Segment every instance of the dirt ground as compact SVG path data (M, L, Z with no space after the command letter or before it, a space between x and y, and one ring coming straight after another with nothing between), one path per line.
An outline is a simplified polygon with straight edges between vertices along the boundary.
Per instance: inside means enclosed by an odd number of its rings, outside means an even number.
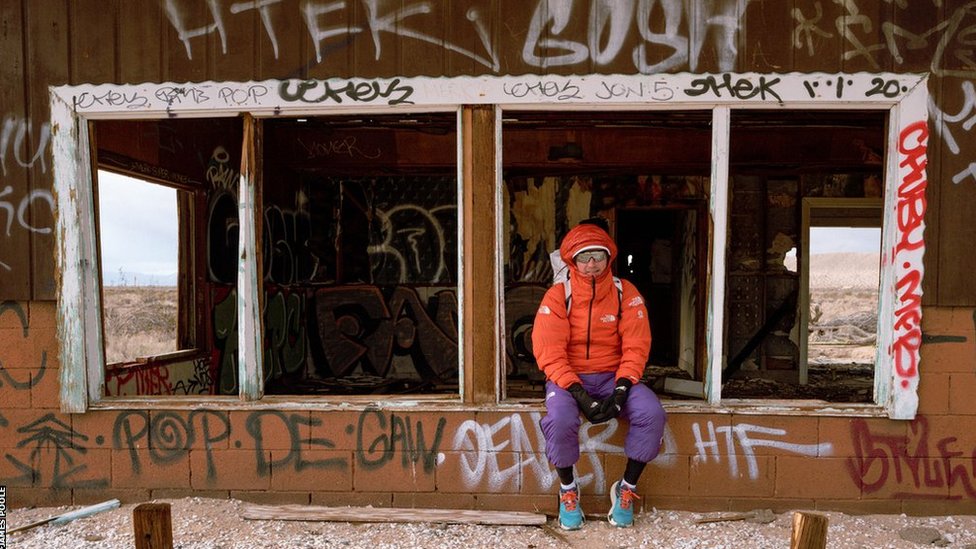
M248 504L237 500L188 498L157 501L171 504L174 547L188 549L364 547L387 548L411 547L464 548L480 547L533 549L566 547L755 548L789 548L793 513L757 513L755 519L698 523L703 519L730 517L733 513L701 513L651 510L638 515L632 529L618 529L610 526L602 517L589 517L582 531L561 532L552 519L544 526L488 526L433 524L343 523L242 520L241 515ZM827 548L915 548L927 546L976 549L976 516L912 517L901 515L856 516L824 511L829 521ZM57 526L47 525L8 536L8 547L29 549L133 548L132 503L113 510ZM75 509L65 507L9 510L7 528L11 529ZM382 516L383 509L364 510Z

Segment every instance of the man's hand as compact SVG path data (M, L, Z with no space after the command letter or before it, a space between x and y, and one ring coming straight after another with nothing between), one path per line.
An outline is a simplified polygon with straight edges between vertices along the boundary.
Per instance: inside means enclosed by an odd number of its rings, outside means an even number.
M617 417L626 401L632 382L628 379L622 378L617 381L613 394L600 402L597 411L593 417L587 417L593 424L605 422Z
M598 423L594 420L594 416L600 409L601 402L594 400L585 390L580 383L574 383L567 389L575 399L581 411L588 420L593 423Z

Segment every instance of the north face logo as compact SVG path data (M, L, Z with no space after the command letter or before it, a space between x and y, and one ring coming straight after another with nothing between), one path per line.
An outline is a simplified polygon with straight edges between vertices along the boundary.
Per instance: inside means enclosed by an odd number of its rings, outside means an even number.
M547 314L545 315L551 314L551 309L547 306L543 305L538 309L539 314Z
M629 301L628 304L629 307L636 307L642 304L643 302L642 298L640 296L636 296Z
M616 316L612 314L604 314L600 319L601 322L606 323L611 323L616 322Z

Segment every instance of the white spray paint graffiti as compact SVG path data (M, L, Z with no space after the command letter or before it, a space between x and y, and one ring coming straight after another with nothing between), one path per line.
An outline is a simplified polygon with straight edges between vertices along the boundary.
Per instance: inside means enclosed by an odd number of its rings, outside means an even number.
M31 122L8 114L3 119L3 123L0 129L0 173L7 176L7 158L11 151L14 162L22 168L31 168L39 160L42 173L46 171L46 154L51 135L49 123L43 123L37 136L36 149L32 154L28 149L34 131Z
M487 54L481 55L445 40L410 27L408 18L433 14L435 4L430 2L419 2L407 5L383 0L361 0L366 16L366 26L327 25L328 15L351 8L345 0L329 2L302 1L300 11L315 49L317 62L322 63L324 53L323 42L334 37L369 32L375 48L375 59L379 60L382 55L380 35L386 33L438 45L449 51L462 55L497 72L500 67L497 54L492 46L488 32L477 9L469 9L466 15ZM208 0L209 22L196 26L185 17L176 0L164 0L164 7L168 18L184 45L188 59L193 59L193 39L217 32L220 37L223 55L227 53L227 32L224 18L225 14L221 0ZM272 8L281 0L252 0L231 3L228 9L231 16L258 9L264 30L272 45L275 58L279 58L279 47L277 35L274 29Z
M961 88L964 102L956 114L950 114L942 110L930 96L929 103L929 118L934 127L936 133L942 138L952 155L959 155L961 150L950 125L959 125L963 132L969 132L976 123L976 89L971 81L962 81ZM953 184L958 184L971 176L976 181L976 162L971 162L965 169L955 174L952 178Z
M598 65L608 65L618 57L629 33L636 12L636 28L643 42L630 53L635 67L643 74L662 72L686 65L692 72L696 70L703 46L712 28L716 29L719 71L733 71L737 55L737 35L749 0L720 0L707 2L703 0L591 0L589 9L586 44L557 36L567 28L574 14L574 3L557 0L539 0L532 17L522 52L523 61L530 65L542 68L578 64L590 59ZM646 60L650 57L648 49L660 46L671 53L662 61L652 64ZM652 32L651 25L661 17L654 10L659 3L664 20L664 33ZM683 18L687 20L688 36L679 33ZM543 50L555 50L563 53L543 56L536 53Z
M826 442L815 444L797 444L786 441L751 437L755 434L782 437L788 433L784 430L741 423L736 425L715 427L711 420L707 424L708 439L703 439L700 424L696 423L692 426L697 454L696 459L702 462L713 461L720 463L722 458L722 449L717 434L725 435L725 452L727 456L730 477L734 479L739 477L739 453L736 448L736 442L741 449L741 454L745 459L749 478L753 480L758 479L759 475L758 463L755 457L754 448L759 447L775 448L800 455L813 457L830 455L834 452L832 443Z
M528 477L535 476L540 490L554 489L558 478L544 455L545 441L539 422L542 416L538 411L527 414L528 423L523 422L523 414L513 414L491 424L468 420L461 424L454 437L453 449L460 452L462 482L469 488L487 481L489 490L516 489L521 479L523 491ZM739 457L744 458L748 477L753 480L759 478L759 468L754 449L761 447L773 448L803 456L816 457L833 455L833 443L801 444L767 437L783 437L787 435L786 430L741 423L733 426L716 427L710 420L706 426L707 438L703 436L701 424L692 424L697 460L701 462L713 461L720 463L724 454L728 462L730 479L740 478ZM586 460L591 471L578 479L582 486L591 486L595 493L603 493L607 488L607 479L600 456L606 454L623 454L623 448L610 442L618 429L618 422L613 420L603 425L584 424L580 431L581 460ZM651 466L668 469L677 463L677 446L673 432L669 425L665 431L661 453ZM499 451L517 455L515 463L502 467L499 463ZM724 435L724 443L718 439Z
M536 477L539 490L552 490L557 485L558 477L545 456L545 442L539 421L542 416L538 411L526 415L529 424L523 422L523 414L513 414L492 424L480 424L474 420L466 420L456 431L453 443L453 449L460 452L462 482L469 488L487 480L490 490L515 489L521 478L522 488L530 474ZM576 480L584 487L591 487L594 492L603 494L607 489L607 479L601 459L602 454L623 454L623 447L608 442L615 434L619 425L616 419L601 425L584 424L580 430L581 458L587 461L592 472L581 476ZM675 459L673 453L666 450L675 448L675 440L671 431L668 427L665 432L661 455L652 463L656 466L665 467L673 466ZM498 453L503 451L516 454L516 462L506 467L500 467Z

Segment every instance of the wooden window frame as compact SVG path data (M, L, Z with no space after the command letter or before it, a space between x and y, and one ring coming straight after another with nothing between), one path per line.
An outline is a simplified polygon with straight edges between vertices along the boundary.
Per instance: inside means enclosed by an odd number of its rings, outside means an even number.
M55 190L57 201L59 332L61 351L61 399L64 412L79 412L108 405L99 393L101 328L97 301L98 266L95 262L88 129L87 120L101 118L161 118L171 116L300 116L457 110L458 116L459 246L459 285L460 405L498 404L504 361L500 214L501 110L711 110L712 116L711 228L707 309L705 402L682 405L711 412L728 409L741 413L816 413L826 415L884 415L896 419L911 419L916 414L921 316L920 287L923 274L924 226L917 208L924 208L924 165L927 137L927 75L883 73L833 74L818 73L698 75L685 73L654 75L521 76L429 78L298 80L185 84L91 85L51 87ZM804 406L785 401L749 402L722 401L721 394L725 284L725 252L728 224L728 164L731 109L775 109L886 110L888 114L882 247L896 255L882 270L879 325L890 328L879 332L878 357L874 405ZM279 406L302 398L261 398L259 351L240 365L255 381L242 392L241 398ZM239 323L240 340L257 342L261 318L239 301L239 310L251 320ZM202 398L175 400L156 397L116 405L200 405ZM240 272L256 282L256 264ZM255 204L241 200L242 220ZM396 402L371 401L363 405L397 406ZM478 246L488 244L495 254L485 254Z

